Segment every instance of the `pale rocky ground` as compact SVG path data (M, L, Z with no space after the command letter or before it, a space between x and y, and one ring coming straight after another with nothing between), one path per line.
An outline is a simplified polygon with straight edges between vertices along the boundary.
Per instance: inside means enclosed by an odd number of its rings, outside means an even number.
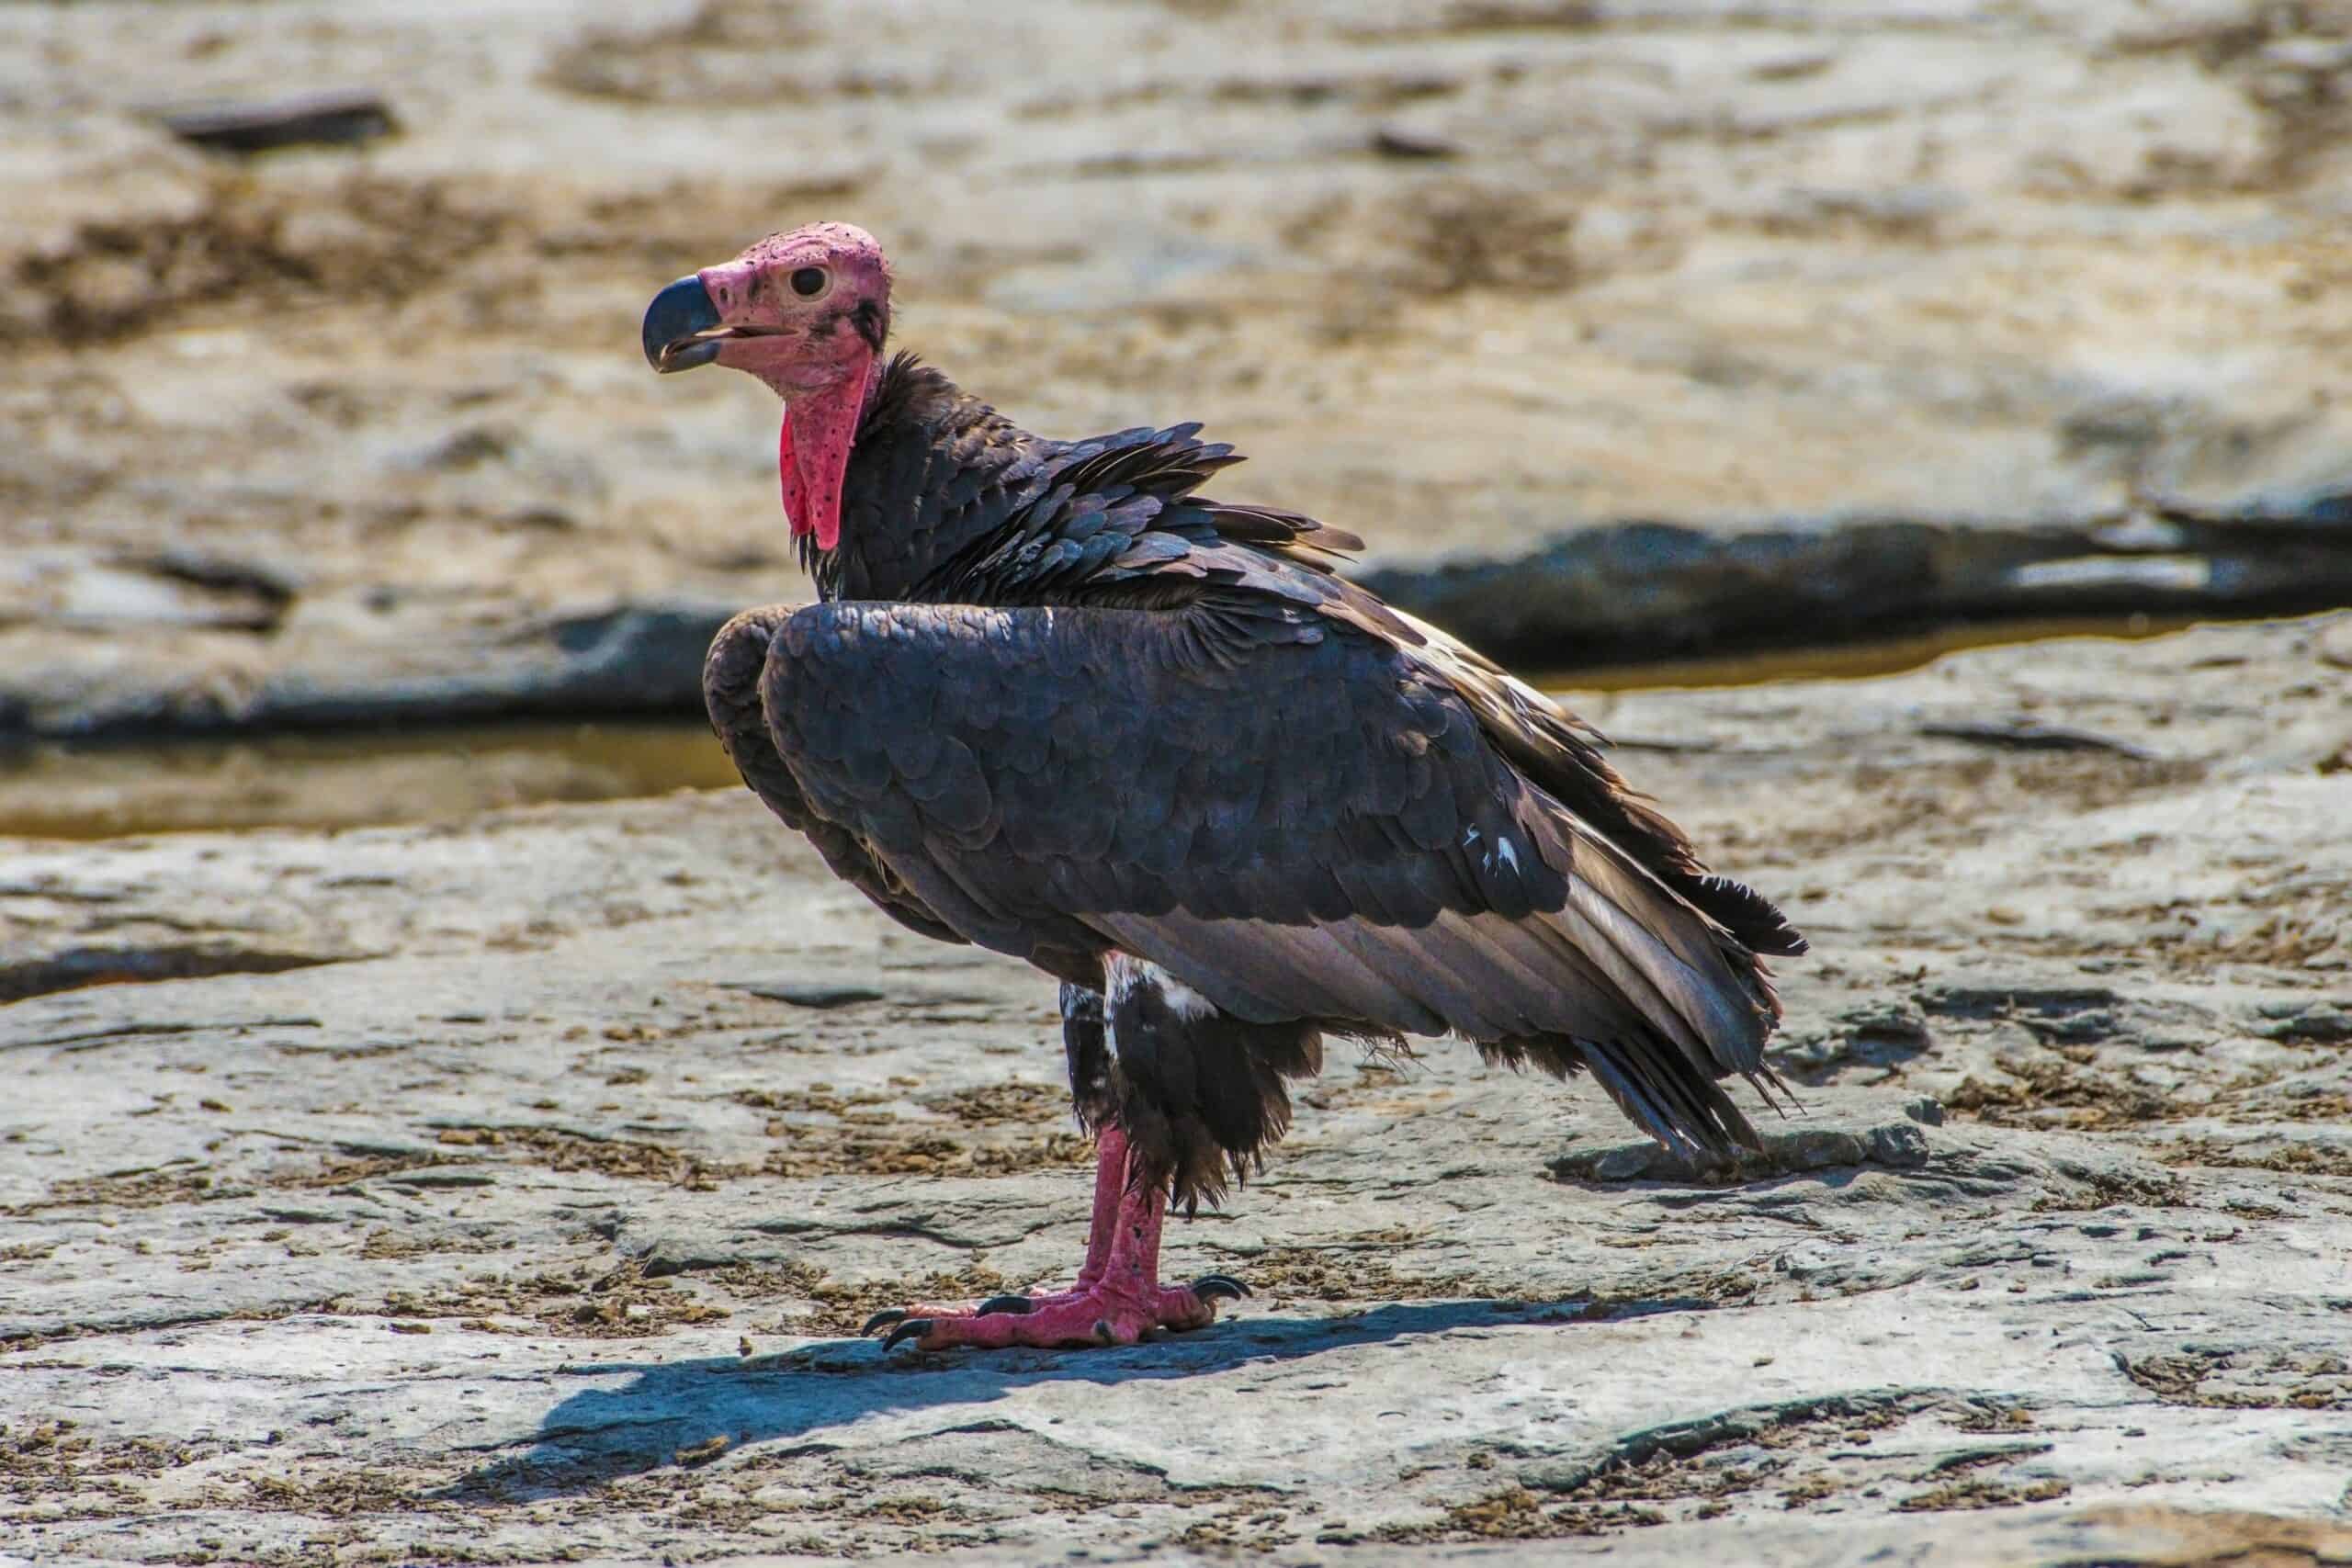
M1275 1161L1226 1212L1170 1226L1171 1270L1233 1269L1258 1291L1210 1330L1119 1351L888 1357L846 1334L877 1303L1065 1278L1082 1242L1087 1150L1069 1129L1049 982L1012 964L898 934L736 791L514 810L449 826L0 844L0 1554L44 1562L688 1562L918 1551L976 1561L1542 1562L2314 1563L2352 1557L2352 616L1969 652L1893 678L1594 697L1583 705L1627 743L1621 759L1730 869L1785 900L1816 948L1782 966L1791 1019L1778 1063L1804 1103L1739 1177L1674 1169L1590 1092L1489 1071L1444 1045L1408 1064L1335 1061Z
M1787 965L1783 1069L1806 1107L1741 1178L1671 1169L1590 1093L1490 1073L1444 1046L1407 1066L1336 1061L1276 1161L1226 1213L1171 1228L1170 1268L1241 1272L1260 1292L1209 1332L1113 1353L888 1359L843 1335L887 1301L1066 1279L1082 1240L1087 1152L1069 1126L1046 981L888 928L738 792L475 813L476 805L723 779L708 740L658 729L478 734L392 753L332 738L242 738L170 759L33 750L0 771L0 821L23 833L257 827L103 842L0 842L0 1561L630 1562L916 1552L978 1561L2141 1562L2352 1562L2352 621L2343 618L1973 651L1896 677L1580 699L1721 865L1785 899L1817 951ZM772 228L827 215L871 226L899 258L901 339L1047 432L1200 418L1253 456L1222 488L1363 531L1382 587L1539 666L2003 615L2186 612L2352 603L2352 9L2323 0L1904 0L1848 4L1061 0L1011 8L826 0L715 5L249 2L0 6L0 738L688 707L707 631L742 604L805 596L774 502L774 408L748 380L647 373L635 324L654 288ZM146 111L322 86L380 87L405 130L368 147L224 159L176 145Z
M1253 456L1221 489L1310 510L1369 536L1383 584L1469 636L1550 662L1997 613L2327 606L2352 601L2352 9L2332 0L1877 0L1759 6L1700 0L1046 0L978 11L944 0L464 5L405 0L0 6L0 734L687 706L708 631L743 604L801 596L775 499L773 403L741 377L651 378L636 344L639 312L659 285L772 229L826 215L864 221L899 258L900 337L1041 430L1067 434L1196 418ZM404 133L366 147L227 159L175 144L146 109L351 85L382 90Z

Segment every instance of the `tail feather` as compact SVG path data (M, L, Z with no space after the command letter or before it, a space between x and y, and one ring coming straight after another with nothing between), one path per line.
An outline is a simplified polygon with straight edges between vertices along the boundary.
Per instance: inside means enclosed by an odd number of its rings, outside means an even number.
M1632 854L1540 793L1530 837L1568 889L1559 908L1521 916L1442 910L1419 926L1366 917L1292 925L1170 911L1158 916L1096 914L1089 919L1123 949L1160 967L1238 1021L1266 1027L1305 1019L1318 1028L1464 1035L1494 1059L1535 1065L1562 1075L1587 1068L1629 1117L1659 1141L1688 1155L1728 1156L1759 1136L1717 1080L1743 1075L1777 1109L1783 1089L1763 1055L1781 1010L1762 962L1723 926Z
M1584 1061L1597 1081L1627 1115L1666 1147L1687 1156L1704 1154L1720 1158L1735 1158L1739 1149L1759 1149L1760 1138L1752 1124L1712 1077L1676 1069L1655 1054L1629 1049L1624 1043L1577 1043Z

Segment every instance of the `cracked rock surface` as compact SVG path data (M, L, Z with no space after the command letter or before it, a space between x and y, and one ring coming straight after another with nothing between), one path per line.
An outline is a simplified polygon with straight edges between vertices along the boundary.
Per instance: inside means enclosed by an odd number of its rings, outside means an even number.
M1207 1331L1115 1351L885 1357L851 1335L877 1305L1064 1281L1082 1245L1089 1150L1069 1127L1050 982L1011 963L899 936L738 791L508 812L447 827L7 843L0 862L0 1551L51 1562L687 1562L917 1551L990 1560L1547 1561L1589 1552L1629 1562L2341 1562L2352 1438L2352 784L2342 618L1979 651L1904 676L1584 702L1720 865L1785 898L1816 950L1782 966L1791 1022L1777 1060L1804 1104L1739 1171L1685 1169L1637 1141L1596 1093L1482 1069L1465 1049L1333 1064L1271 1168L1224 1212L1170 1225L1170 1270L1234 1272L1257 1291Z

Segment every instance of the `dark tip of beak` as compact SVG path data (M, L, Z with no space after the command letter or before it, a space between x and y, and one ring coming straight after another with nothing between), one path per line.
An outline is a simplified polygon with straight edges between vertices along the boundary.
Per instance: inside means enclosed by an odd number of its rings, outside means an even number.
M657 372L667 373L691 368L711 362L719 352L720 340L700 338L696 335L724 325L718 309L699 277L692 275L675 280L658 293L649 306L643 321L642 344L647 361Z

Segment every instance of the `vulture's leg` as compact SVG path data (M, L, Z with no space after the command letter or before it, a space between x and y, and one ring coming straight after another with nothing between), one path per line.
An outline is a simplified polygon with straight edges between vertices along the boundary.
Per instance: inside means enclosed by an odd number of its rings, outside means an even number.
M885 1348L908 1339L927 1351L950 1348L1080 1347L1134 1344L1156 1328L1187 1330L1204 1326L1215 1320L1217 1299L1241 1294L1241 1287L1222 1276L1209 1276L1191 1286L1161 1286L1158 1280L1159 1254L1168 1195L1163 1186L1140 1187L1127 1180L1126 1139L1114 1129L1105 1128L1099 1144L1097 1222L1090 1244L1090 1260L1077 1288L1041 1298L1021 1298L1023 1308L1007 1310L999 1297L978 1314L966 1309L952 1315L904 1317L886 1337ZM1101 1197L1112 1194L1106 1225Z
M910 1320L934 1320L1003 1313L1025 1314L1053 1303L1082 1294L1100 1280L1107 1267L1126 1168L1125 1137L1117 1128L1105 1126L1099 1134L1097 1169L1087 1252L1072 1290L1041 1295L1006 1294L970 1303L925 1303L880 1311L868 1319L862 1332L866 1335Z
M1105 999L1100 991L1065 982L1058 991L1067 1064L1074 1107L1083 1122L1099 1129L1097 1169L1087 1254L1077 1278L1077 1289L1083 1290L1098 1281L1106 1267L1115 1213L1127 1173L1127 1149L1125 1133L1115 1122L1111 1090ZM997 1297L980 1309L1023 1311L1028 1298Z
M1043 1296L1012 1294L995 1296L978 1304L977 1314L1001 1312L1027 1313L1060 1296L1077 1296L1099 1282L1106 1270L1126 1168L1126 1144L1125 1134L1117 1127L1104 1126L1098 1136L1097 1168L1087 1251L1071 1291Z
M1225 1275L1208 1274L1187 1287L1161 1287L1157 1280L1160 1232L1170 1190L1167 1175L1144 1182L1122 1115L1143 1114L1163 1141L1170 1134L1167 1111L1152 1095L1134 1101L1135 1086L1114 1072L1114 1035L1125 1042L1130 1070L1148 1061L1202 1060L1214 1071L1251 1073L1247 1027L1190 1009L1169 1012L1155 972L1141 971L1121 954L1111 967L1125 979L1112 1008L1102 992L1065 983L1060 997L1073 1101L1083 1120L1098 1128L1097 1170L1087 1256L1072 1289L1052 1293L997 1296L976 1304L921 1305L876 1314L865 1332L888 1328L885 1348L909 1338L929 1350L952 1346L1049 1346L1132 1343L1153 1328L1196 1328L1215 1320L1216 1300L1246 1296L1247 1287ZM1264 1100L1254 1085L1235 1112L1250 1124L1238 1134L1248 1144L1261 1131ZM1295 1053L1306 1049L1293 1030L1275 1044ZM1212 1143L1199 1145L1212 1161L1223 1159ZM1188 1127L1200 1119L1187 1111Z
M1064 1021L1064 1040L1074 1105L1083 1122L1099 1127L1097 1168L1086 1256L1072 1291L1034 1294L1003 1294L976 1303L919 1304L876 1313L862 1330L866 1336L912 1318L929 1320L1003 1313L1023 1314L1084 1292L1099 1281L1106 1269L1120 1197L1127 1177L1126 1137L1112 1119L1104 998L1098 990L1065 982L1058 997Z

